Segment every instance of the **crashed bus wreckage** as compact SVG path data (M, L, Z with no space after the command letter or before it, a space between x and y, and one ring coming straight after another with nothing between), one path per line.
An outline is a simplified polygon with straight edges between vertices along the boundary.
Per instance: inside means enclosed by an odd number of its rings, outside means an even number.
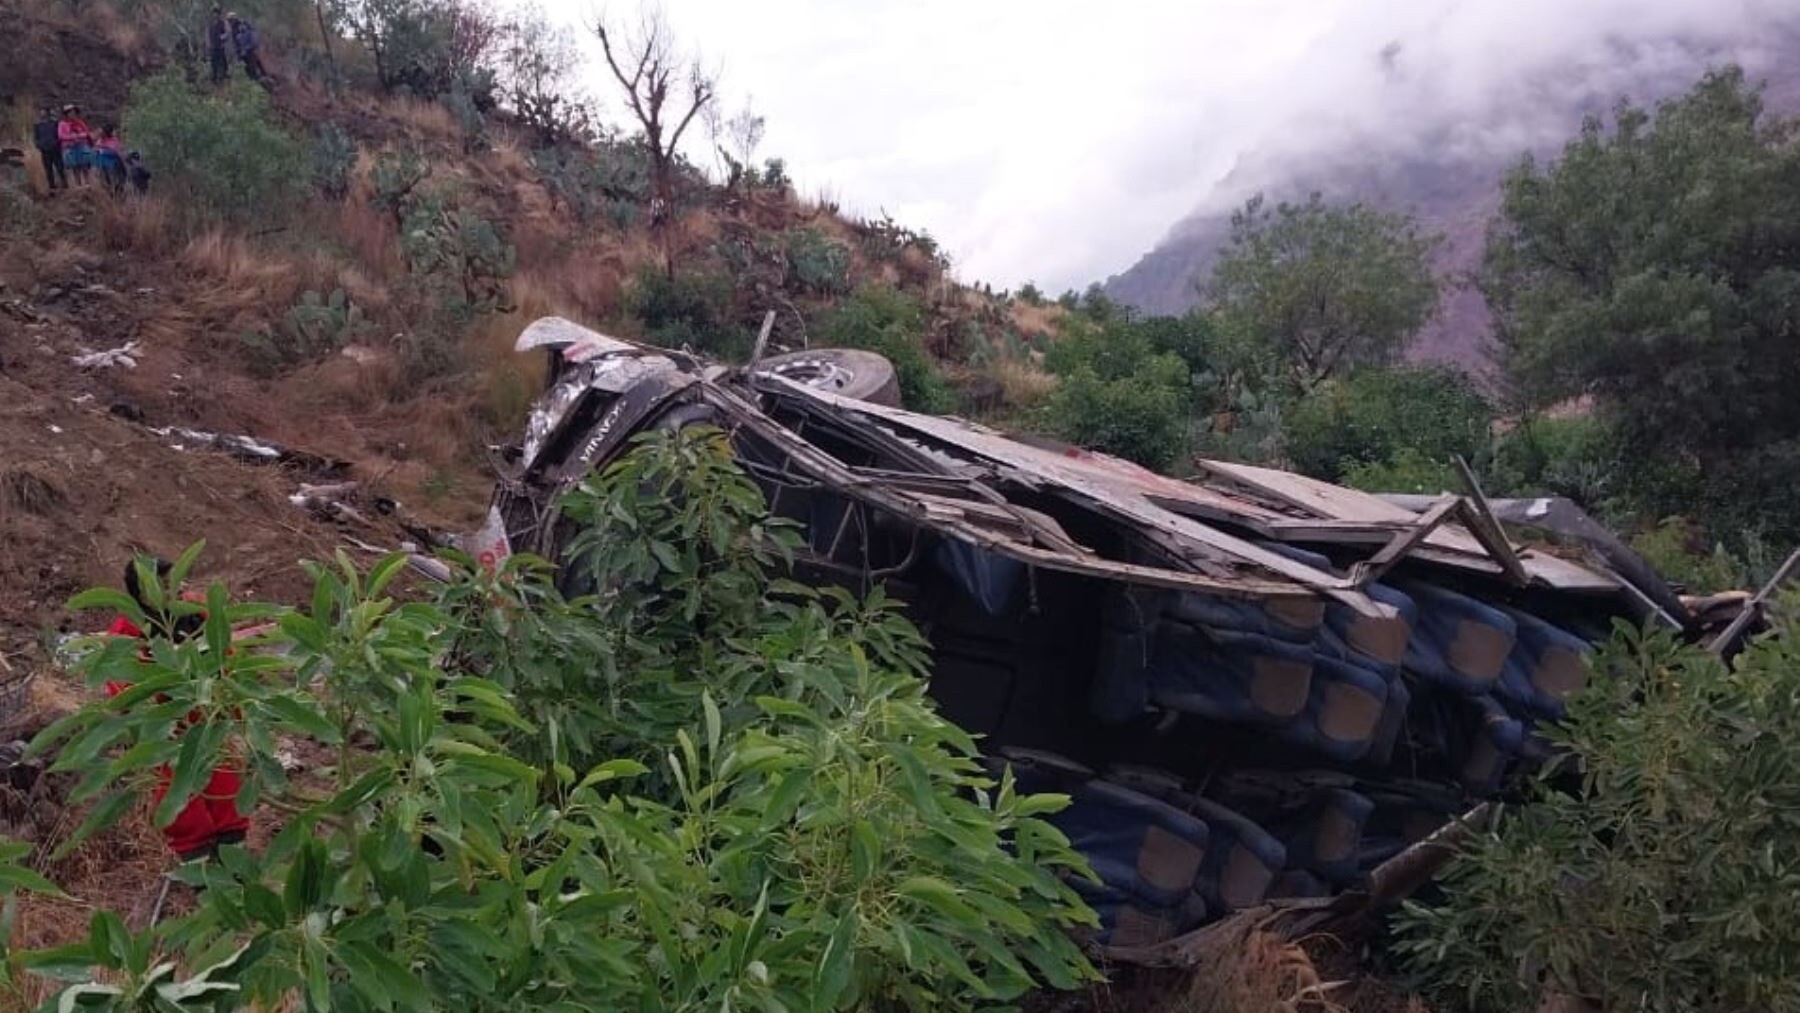
M1555 549L1518 546L1470 479L1469 495L1395 501L1272 469L1203 460L1197 480L1178 481L1101 454L1013 438L960 419L921 415L897 408L891 366L869 353L804 352L758 359L745 370L612 339L554 317L528 326L517 347L551 354L553 376L521 442L503 451L502 474L484 529L465 547L490 562L521 551L558 559L573 529L556 511L561 493L626 451L635 433L695 425L720 427L775 514L800 524L805 544L796 568L802 580L865 589L878 581L903 602L932 645L931 693L945 716L978 736L992 764L1011 763L1024 789L1068 793L1073 804L1052 818L1091 862L1101 884L1077 884L1104 922L1096 942L1116 954L1142 953L1227 913L1277 899L1362 894L1412 846L1504 790L1510 778L1545 755L1532 726L1556 718L1587 676L1586 656L1617 619L1682 624L1684 608L1655 575L1564 501L1546 501L1529 519L1568 537Z

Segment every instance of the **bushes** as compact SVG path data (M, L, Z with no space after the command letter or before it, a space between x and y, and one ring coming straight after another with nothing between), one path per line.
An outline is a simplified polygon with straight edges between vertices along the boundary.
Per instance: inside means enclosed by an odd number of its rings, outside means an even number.
M1059 873L1081 871L1064 838L1036 817L1067 800L1024 796L980 772L969 737L937 715L924 695L919 634L886 602L784 586L780 600L765 600L783 551L754 487L718 432L664 435L587 485L571 501L619 594L565 601L538 567L519 559L501 576L464 571L433 600L395 604L388 591L405 558L393 556L362 575L347 561L312 568L316 591L307 610L232 605L217 586L208 593L205 636L181 646L159 643L148 663L127 640L109 640L83 663L88 679L122 678L137 688L55 726L39 744L62 741L61 767L88 771L77 795L106 798L81 836L133 801L164 761L176 768L161 818L168 819L228 751L246 771L246 801L265 800L285 815L285 827L254 861L241 847L178 874L206 885L194 912L136 934L103 912L86 943L21 962L54 973L95 964L109 983L79 985L85 1008L128 1009L125 997L156 986L149 953L178 955L239 1006L502 1010L641 1009L970 1010L1013 1001L1035 981L1070 988L1093 974L1062 928L1094 920ZM289 783L275 750L287 738L317 741L337 755L318 782ZM223 653L230 622L276 618L275 633ZM590 764L566 751L595 744L575 709L594 714L615 754ZM84 598L147 622L140 608L114 591ZM173 585L152 592L153 612L198 610L174 598ZM110 768L82 760L133 743ZM169 713L191 715L180 740L167 736ZM45 885L10 866L6 882Z
M850 250L815 229L801 228L787 232L783 238L783 247L791 279L804 289L823 295L844 294L850 291Z
M647 341L670 348L690 347L726 360L741 360L749 355L754 335L732 318L732 280L725 275L696 271L681 271L672 277L648 264L640 270L624 298L624 310L642 323Z
M1531 806L1504 810L1496 830L1478 837L1450 870L1441 907L1409 905L1401 920L1401 951L1416 972L1450 1005L1483 1012L1532 1009L1543 992L1593 997L1602 1008L1671 1011L1800 1010L1800 923L1791 916L1800 895L1800 683L1800 643L1787 620L1779 637L1759 641L1729 670L1701 648L1678 646L1670 636L1622 630L1596 663L1594 682L1572 702L1568 722L1545 732L1564 758L1559 775L1538 784Z
M316 360L334 353L357 338L367 324L360 310L340 288L325 296L315 291L307 291L288 312L276 334L251 333L245 337L260 365L267 370Z
M505 280L512 275L517 254L496 225L469 209L447 208L436 198L420 201L406 216L400 241L413 273L424 276L446 292L446 308L458 318L503 308L506 295Z
M337 123L325 122L318 127L313 149L312 170L313 183L320 193L333 200L341 200L347 195L351 177L358 155L358 145Z
M825 317L819 328L819 344L829 347L860 348L888 357L895 369L903 404L911 410L928 413L943 413L952 410L956 399L934 363L924 349L925 309L919 302L896 289L879 286L862 287Z
M184 201L198 208L208 208L225 217L245 221L280 215L306 183L308 155L301 144L276 125L270 113L267 95L257 86L239 80L218 91L198 92L177 71L169 70L135 84L124 112L123 134L132 146L143 150L147 162L158 172L159 185L179 190Z
M1396 463L1404 453L1411 459L1407 470L1416 473L1419 465L1447 466L1456 455L1473 460L1487 445L1490 410L1472 384L1461 374L1438 368L1401 367L1363 370L1342 381L1323 383L1287 411L1287 450L1294 467L1307 474L1336 482L1354 470Z
M1157 352L1147 331L1122 320L1106 326L1072 323L1063 339L1051 345L1045 356L1046 366L1061 379L1045 408L1045 418L1052 431L1061 438L1126 458L1153 469L1165 469L1177 462L1192 448L1192 381L1189 366L1177 355Z

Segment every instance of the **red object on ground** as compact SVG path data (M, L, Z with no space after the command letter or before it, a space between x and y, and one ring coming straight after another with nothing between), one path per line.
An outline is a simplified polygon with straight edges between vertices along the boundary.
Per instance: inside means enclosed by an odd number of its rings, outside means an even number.
M178 855L185 856L214 844L223 836L245 834L251 821L235 809L235 800L241 785L240 774L226 766L216 767L207 783L162 832L170 848ZM118 616L105 632L109 635L143 638L143 632L125 616ZM159 804L164 798L172 780L172 769L166 764L158 769L159 780L152 798ZM129 687L129 683L110 681L104 686L109 697L117 695Z

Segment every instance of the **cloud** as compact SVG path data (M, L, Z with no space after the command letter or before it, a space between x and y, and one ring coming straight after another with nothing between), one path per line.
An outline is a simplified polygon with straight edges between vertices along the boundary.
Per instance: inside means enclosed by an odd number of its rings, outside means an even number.
M1647 79L1684 79L1721 55L1767 59L1768 26L1794 23L1798 0L1038 0L667 0L665 10L681 38L721 68L733 104L747 94L768 121L762 154L784 158L804 194L828 193L854 214L885 211L943 241L963 277L1009 287L1030 279L1051 290L1083 285L1127 265L1194 209L1235 197L1226 176L1305 169L1309 161L1374 145L1403 155L1429 143L1470 159L1517 151L1569 132L1565 104L1546 100L1542 88L1606 99ZM551 7L572 22L592 15L586 0ZM604 96L612 86L594 67L591 87Z

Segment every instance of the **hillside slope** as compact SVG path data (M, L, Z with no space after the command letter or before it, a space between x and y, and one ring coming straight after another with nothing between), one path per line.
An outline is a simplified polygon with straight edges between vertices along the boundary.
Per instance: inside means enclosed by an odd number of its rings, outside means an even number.
M336 56L350 85L331 90L314 74L317 40L306 37L311 7L292 4L292 24L265 18L265 61L279 82L270 110L278 128L307 150L329 124L356 145L345 196L333 199L307 185L292 201L234 220L185 197L169 158L145 151L159 178L149 199L113 199L98 187L49 197L39 173L0 166L0 657L37 658L46 632L85 622L61 609L71 591L115 581L132 552L176 553L195 539L208 539L203 575L225 578L236 591L287 600L301 578L295 563L347 546L391 547L420 533L472 530L492 488L489 448L512 437L541 381L541 361L511 353L515 335L536 316L557 313L625 337L747 346L766 310L776 310L775 347L806 345L838 306L868 287L893 291L920 309L924 365L979 393L980 375L956 364L986 339L1046 321L1014 321L1015 308L950 280L932 246L894 223L851 220L778 184L728 190L688 168L674 219L660 235L649 231L644 199L612 198L604 211L581 212L567 182L547 175L548 160L595 160L595 176L636 156L624 141L543 151L501 112L489 114L478 139L443 104L383 93L358 76L358 50L339 38ZM100 2L76 17L59 4L0 0L9 57L0 61L0 144L29 148L28 125L37 106L77 100L93 123L125 121L133 84L169 65L154 31ZM443 279L417 262L395 212L377 204L380 168L407 155L429 168L420 190L452 211L485 221L512 254L489 302L448 310ZM171 427L253 436L331 461L332 467L258 467L155 430ZM357 481L360 511L375 527L313 516L287 499L302 482ZM295 351L297 312L340 296L354 320L330 319L324 346ZM74 356L136 344L131 366L80 368Z
M1255 192L1277 199L1300 199L1314 190L1340 203L1360 201L1416 216L1426 232L1444 237L1434 260L1445 287L1440 309L1409 350L1413 359L1444 362L1479 371L1488 364L1486 307L1479 295L1460 281L1479 264L1486 227L1498 210L1498 182L1525 149L1541 158L1554 155L1587 115L1604 114L1623 96L1645 105L1685 90L1708 67L1738 59L1756 79L1765 80L1771 109L1800 112L1800 15L1791 15L1760 39L1734 41L1671 39L1619 45L1604 64L1523 65L1512 80L1497 83L1472 112L1420 92L1425 84L1399 72L1383 82L1376 101L1392 103L1393 115L1362 111L1360 120L1343 110L1321 113L1321 121L1242 154L1205 202L1132 266L1104 282L1107 295L1150 314L1178 313L1199 303L1198 287L1229 237L1230 212Z

